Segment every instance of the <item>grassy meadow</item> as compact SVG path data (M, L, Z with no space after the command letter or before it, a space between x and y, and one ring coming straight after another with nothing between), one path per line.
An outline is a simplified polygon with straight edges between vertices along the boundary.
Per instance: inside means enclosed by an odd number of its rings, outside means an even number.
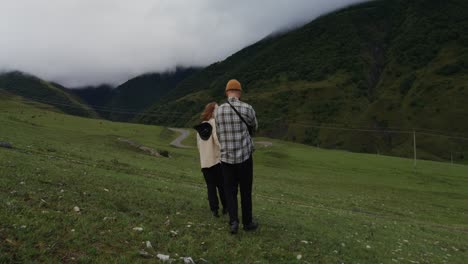
M197 263L466 263L468 258L468 166L418 160L416 169L410 159L318 149L308 146L263 138L257 140L274 142L272 147L259 147L254 156L254 216L260 225L259 231L249 233L241 231L236 236L228 233L227 216L213 219L209 210L203 178L199 168L197 149L175 149L168 145L177 135L162 127L119 123L65 115L46 105L26 103L17 98L0 95L0 141L12 142L14 149L0 148L0 263L48 262L79 263L158 263L157 253L168 255L177 263L183 263L182 257L190 257ZM170 157L153 157L117 139L129 139L159 151L168 151ZM193 134L184 144L195 146ZM153 246L148 249L147 240Z

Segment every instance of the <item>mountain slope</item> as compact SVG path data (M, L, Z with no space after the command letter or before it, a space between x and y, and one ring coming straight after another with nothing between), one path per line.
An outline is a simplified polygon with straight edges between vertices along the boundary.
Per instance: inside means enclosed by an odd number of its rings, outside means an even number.
M237 78L243 83L245 90L244 99L255 107L261 126L260 134L331 148L337 148L355 151L411 156L413 134L392 132L393 130L418 131L434 130L455 135L468 135L468 122L462 122L468 115L468 47L468 2L460 0L437 1L433 0L384 0L370 2L341 10L322 17L298 29L283 35L265 39L240 51L223 61L212 65L184 81L147 111L154 112L181 112L177 119L172 116L139 116L141 122L185 126L197 121L198 114L206 103L213 100L219 101L223 99L223 89L228 79ZM427 136L418 142L421 156L433 159L448 159L452 153L459 153L458 158L464 158L463 152L467 150L467 143L441 138L431 138ZM353 131L322 128L329 125L351 128L368 128L377 132Z
M101 85L99 86L93 86L83 87L76 89L69 89L69 93L70 92L74 94L80 98L96 111L99 115L103 117L107 117L110 113L105 110L107 110L107 106L112 98L115 88L109 85Z
M11 94L23 97L34 101L38 101L43 103L52 105L58 109L68 114L90 117L97 117L96 113L78 98L71 94L63 87L57 84L47 82L31 75L15 71L17 72L11 72L0 74L0 90L5 90Z
M199 71L197 68L177 68L174 72L156 73L149 73L138 76L122 84L114 89L112 87L105 85L97 87L88 87L70 90L75 94L79 96L90 105L94 107L97 112L102 116L112 120L125 121L129 121L137 114L150 106L161 97L165 95L187 77Z

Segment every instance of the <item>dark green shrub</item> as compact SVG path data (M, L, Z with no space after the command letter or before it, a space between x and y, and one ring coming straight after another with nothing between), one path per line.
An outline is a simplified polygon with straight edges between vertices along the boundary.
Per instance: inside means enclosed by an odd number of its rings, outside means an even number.
M460 63L455 63L457 64L452 64L446 65L442 67L438 70L435 72L440 75L447 76L453 75L461 71L462 69L462 67Z
M405 96L412 87L417 78L416 77L414 74L411 74L411 75L407 77L404 79L403 80L400 85L400 93Z
M169 157L170 156L169 151L165 150L161 150L160 152L159 150L159 154L164 157Z

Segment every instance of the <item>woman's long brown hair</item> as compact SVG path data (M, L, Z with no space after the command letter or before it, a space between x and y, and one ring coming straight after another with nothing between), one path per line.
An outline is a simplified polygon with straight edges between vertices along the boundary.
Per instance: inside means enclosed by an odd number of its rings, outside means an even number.
M216 102L211 102L206 105L204 110L202 114L201 115L201 120L203 121L207 121L214 117L214 111L217 104Z

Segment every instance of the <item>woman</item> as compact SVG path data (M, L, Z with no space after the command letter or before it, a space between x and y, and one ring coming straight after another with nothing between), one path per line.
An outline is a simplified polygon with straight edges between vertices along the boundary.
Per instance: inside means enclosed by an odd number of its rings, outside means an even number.
M215 111L218 106L215 101L206 105L201 117L202 123L199 125L194 127L197 131L197 145L200 155L201 168L207 186L209 205L212 212L213 216L218 217L219 204L217 192L219 193L219 198L223 207L222 213L226 214L227 210L224 192L223 180L221 168L220 155L220 146L216 132L216 128L214 116Z

